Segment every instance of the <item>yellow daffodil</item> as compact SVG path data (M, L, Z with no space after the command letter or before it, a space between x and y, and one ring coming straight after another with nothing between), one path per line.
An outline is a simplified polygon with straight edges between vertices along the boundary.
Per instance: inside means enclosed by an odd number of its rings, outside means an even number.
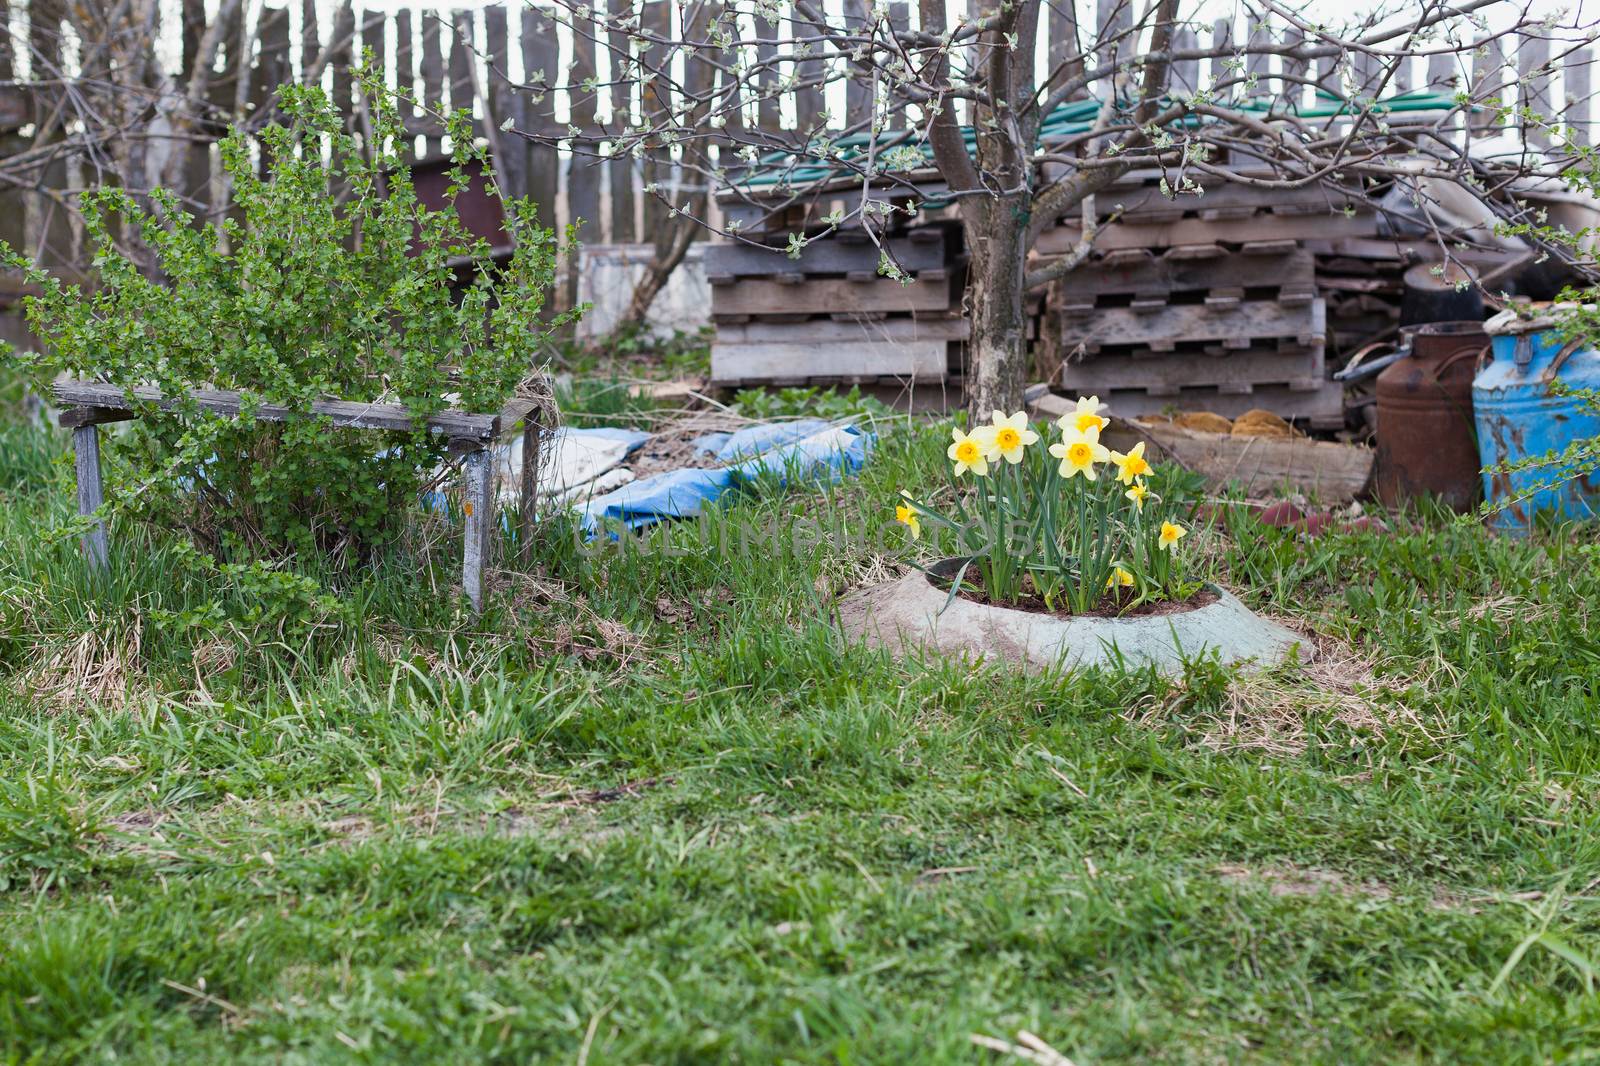
M1123 495L1132 502L1137 510L1141 510L1145 500L1149 493L1148 489L1142 479L1133 483ZM1114 458L1116 453L1112 453Z
M920 521L917 513L914 508L904 505L896 505L896 521L908 527L912 540L920 539Z
M1081 474L1090 482L1097 479L1095 464L1108 461L1110 452L1098 442L1098 428L1092 428L1086 431L1068 429L1064 433L1062 441L1049 447L1050 454L1060 460L1058 472L1061 477L1068 478Z
M1113 451L1109 455L1118 468L1116 479L1127 486L1133 484L1136 477L1147 474L1151 471L1151 466L1144 457L1145 442L1141 441L1126 454Z
M1106 584L1107 589L1112 589L1118 587L1130 587L1134 585L1135 581L1133 574L1121 566L1117 566L1108 577Z
M1098 413L1108 406L1099 402L1097 395L1085 398L1081 397L1076 401L1076 410L1065 414L1058 419L1057 424L1064 432L1074 431L1084 433L1092 429L1098 432L1109 426L1109 420Z
M1187 529L1170 522L1163 522L1159 533L1158 546L1159 550L1169 550L1179 540L1188 533Z
M992 448L989 427L981 427L970 434L964 433L958 428L952 428L953 443L947 448L947 456L954 464L954 472L957 477L969 471L979 478L988 475L988 454Z
M990 432L992 447L987 457L991 462L1002 459L1011 464L1018 464L1023 460L1025 447L1037 443L1038 435L1029 427L1026 414L1020 411L1008 417L1000 410L992 413L992 425L986 428Z

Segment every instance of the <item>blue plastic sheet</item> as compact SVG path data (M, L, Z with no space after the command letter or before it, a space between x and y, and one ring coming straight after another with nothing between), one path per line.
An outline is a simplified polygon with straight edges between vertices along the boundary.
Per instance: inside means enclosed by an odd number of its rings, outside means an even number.
M756 424L731 433L710 433L695 439L696 453L712 454L718 462L727 464L760 455L774 449L812 436L829 428L831 423L818 419L799 419L794 421Z
M774 477L782 484L820 480L833 481L858 472L866 462L877 437L852 426L834 426L812 419L811 432L801 440L792 438L732 467L716 469L683 469L646 478L589 501L582 511L581 524L588 535L598 534L602 528L636 530L666 519L693 517L730 490L763 477ZM742 443L749 448L753 436Z

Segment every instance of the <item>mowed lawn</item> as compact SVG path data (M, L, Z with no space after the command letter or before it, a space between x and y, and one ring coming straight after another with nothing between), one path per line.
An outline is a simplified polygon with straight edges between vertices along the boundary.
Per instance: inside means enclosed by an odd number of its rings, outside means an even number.
M91 587L70 539L49 536L71 501L58 439L13 428L0 443L0 1057L18 1061L219 1062L911 1063L1008 1061L970 1041L1032 1031L1076 1062L1590 1062L1600 1051L1600 619L1600 545L1587 529L1511 541L1436 516L1397 522L1397 532L1301 540L1234 512L1184 543L1199 564L1257 608L1315 633L1318 658L1248 678L1199 662L1182 681L1108 674L1026 677L999 667L944 661L901 663L841 641L828 620L835 594L898 572L909 556L888 520L897 490L943 484L940 429L881 423L882 442L863 477L825 491L766 489L710 518L587 555L551 524L531 568L504 573L493 610L475 621L449 593L459 565L438 524L362 570L343 617L257 618L235 589L183 566L170 535L119 523L114 576Z

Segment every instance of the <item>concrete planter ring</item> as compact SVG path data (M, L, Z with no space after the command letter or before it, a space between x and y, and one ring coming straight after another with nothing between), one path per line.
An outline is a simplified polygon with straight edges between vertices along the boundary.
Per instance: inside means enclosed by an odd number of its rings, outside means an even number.
M1206 586L1214 596L1195 606L1176 605L1166 612L1117 617L1055 615L980 603L960 596L950 599L947 586L963 560L947 559L894 581L848 593L839 603L840 622L847 636L898 655L921 650L953 656L1010 662L1031 671L1122 665L1133 671L1150 665L1166 675L1182 674L1184 661L1214 653L1222 663L1249 662L1262 667L1279 664L1303 638L1285 627L1256 615L1234 596L1217 586Z

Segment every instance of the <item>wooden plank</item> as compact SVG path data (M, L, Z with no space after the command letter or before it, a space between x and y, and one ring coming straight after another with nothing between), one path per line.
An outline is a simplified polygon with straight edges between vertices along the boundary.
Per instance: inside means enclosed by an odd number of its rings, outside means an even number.
M475 114L477 110L473 66L474 59L473 46L474 33L471 11L456 11L451 14L452 40L448 65L449 91L449 104L452 112L464 110Z
M152 386L135 387L131 401L124 390L115 385L79 382L56 382L51 388L58 405L109 409L115 411L137 410L140 405L153 404L169 411L178 405ZM337 400L320 400L312 404L309 416L328 418L337 428L408 431L416 429L414 418L404 405ZM487 441L496 437L508 416L505 412L489 414L444 410L426 419L425 427L451 439ZM239 416L244 403L239 391L196 389L189 394L201 409L223 417ZM308 415L282 405L261 403L252 407L253 418L264 421L287 421ZM522 408L507 408L511 415Z
M423 87L422 99L426 107L435 111L443 111L445 107L444 84L445 69L441 41L441 19L436 12L429 10L421 13L422 27L422 38L420 74ZM437 157L442 151L442 129L436 123L424 133L424 157Z
M637 239L637 229L633 163L630 157L619 155L611 158L606 167L610 207L610 228L606 238L613 244L634 243ZM629 36L622 31L612 29L608 34L607 56L610 67L608 94L613 126L620 129L630 125L632 113L630 94L633 78L630 66ZM619 11L624 17L631 8L627 0L609 0L608 11Z
M80 516L91 520L91 525L81 539L82 550L92 569L98 572L107 571L109 564L108 542L104 522L95 515L103 503L103 492L98 431L97 424L78 426L73 432L78 510Z
M871 132L871 123L875 102L872 98L872 83L870 77L849 76L845 84L846 97L845 120L846 128L854 132ZM873 25L871 5L867 0L843 0L844 19L848 31L865 36L869 34ZM862 69L851 64L852 74Z
M1571 142L1580 146L1590 146L1592 138L1591 134L1592 126L1590 118L1592 112L1591 89L1591 69L1594 62L1594 51L1588 47L1572 51L1566 59L1564 74L1564 102L1563 119Z
M1163 413L1169 409L1184 411L1208 411L1232 418L1256 408L1268 410L1286 419L1315 428L1338 428L1344 425L1343 388L1336 383L1330 383L1315 392L1297 391L1286 385L1266 385L1244 394L1228 394L1212 387L1178 388L1165 395L1154 395L1143 390L1117 390L1100 394L1101 401L1109 404L1112 414L1128 418Z
M829 318L809 318L795 323L760 321L716 324L716 341L734 344L790 343L823 344L865 342L903 343L935 340L945 342L967 340L970 334L970 322L960 318L886 318L864 321L840 320Z
M1195 431L1165 423L1137 423L1115 416L1100 438L1106 446L1124 452L1142 440L1147 442L1147 458L1173 462L1202 476L1211 490L1218 493L1236 485L1247 496L1276 495L1286 488L1327 504L1346 504L1365 493L1373 469L1375 453L1371 448L1305 438L1251 438ZM1056 396L1065 409L1071 401Z
M398 114L403 125L408 131L415 128L419 117L412 101L417 93L416 70L416 54L414 49L412 12L402 7L394 13L396 42L393 83L402 97L397 103ZM405 154L409 158L415 158L415 140L407 137Z
M548 9L529 4L522 8L520 34L525 82L537 74L555 84L559 79L559 56L555 28ZM558 150L554 146L527 141L526 146L527 193L536 203L536 217L539 225L552 228L558 226L557 197L560 180L561 162ZM538 128L551 115L555 94L550 93L538 107L530 103L529 124Z
M900 312L946 310L952 304L948 278L924 276L908 283L884 279L866 283L837 279L810 280L800 285L786 285L764 278L751 278L732 286L717 286L712 289L712 315L825 314L835 313L850 314L875 311Z
M1292 188L1263 188L1217 179L1202 182L1203 192L1168 195L1162 192L1158 182L1125 182L1112 185L1096 196L1102 221L1116 210L1125 224L1163 224L1180 216L1164 217L1175 211L1184 216L1198 217L1204 212L1250 211L1280 214L1341 212L1347 207L1370 211L1370 204L1338 188L1318 183ZM1079 227L1080 212L1075 208L1062 216L1063 224ZM1155 221L1145 222L1147 216Z
M1471 99L1481 109L1474 112L1471 119L1471 129L1480 132L1488 132L1498 128L1503 120L1495 112L1503 103L1503 93L1506 83L1504 50L1501 38L1493 37L1474 54Z
M1151 292L1194 292L1226 287L1250 289L1273 288L1294 291L1313 291L1315 283L1314 257L1308 252L1298 249L1288 254L1269 257L1228 254L1216 258L1192 259L1166 256L1113 265L1092 260L1053 284L1051 298L1071 303L1091 302L1104 295Z
M810 131L823 125L824 97L822 81L827 71L821 59L807 59L796 64L800 86L794 93L798 131ZM823 48L823 30L804 19L797 9L791 7L791 28L798 46L802 41L815 52Z
M1315 382L1319 387L1325 376L1324 346L1318 345L1281 351L1270 348L1254 348L1216 356L1181 354L1142 357L1106 356L1062 362L1055 379L1060 388L1088 395L1123 389L1163 385L1183 387L1220 386L1236 383L1259 385Z
M1171 80L1172 88L1182 95L1192 95L1200 90L1200 63L1198 59L1186 59L1173 62ZM1187 24L1183 24L1173 34L1173 50L1178 52L1198 50L1199 45L1198 38L1193 28Z
M336 45L329 64L332 69L332 104L346 120L347 128L353 113L353 81L351 75L353 35L355 27L355 14L350 0L346 0L338 9L329 42L330 47Z
M514 94L509 77L511 55L506 10L503 5L496 4L485 8L485 46L489 61L485 129L495 131L495 144L500 150L492 162L502 188L514 196L525 182L520 170L527 155L519 137L507 132L501 132L500 127L508 119L516 126L516 117L513 106Z
M263 7L258 18L257 29L259 48L250 88L250 109L253 114L261 108L272 93L290 78L290 53L289 12L287 7Z
M1210 68L1210 86L1214 89L1225 82L1233 82L1238 80L1240 76L1239 71L1231 65L1236 55L1212 58L1209 62ZM1226 49L1231 51L1235 48L1234 27L1234 17L1215 19L1212 28L1212 49Z
M9 81L15 77L14 53L15 47L10 28L10 0L0 0L0 80ZM183 67L184 73L192 68L192 57L197 48L198 32L192 27L205 24L203 7L197 24L192 18L193 5L200 0L184 0L184 54L186 61Z
M810 379L836 377L893 376L925 381L943 380L947 371L948 354L945 340L907 342L893 341L878 342L870 341L841 342L823 347L803 342L762 342L749 344L724 342L720 338L711 345L711 375L713 382L764 381L785 378Z
M893 0L889 5L889 19L891 31L895 39L904 40L910 26L909 11L910 4L904 0ZM900 130L906 128L905 102L890 94L888 105L892 110L889 122L889 129ZM1050 5L1052 11L1062 5Z
M591 126L596 118L596 90L593 86L585 87L587 83L594 82L598 76L595 35L600 29L593 17L580 18L581 9L567 12L571 29L572 57L566 80L571 123L583 128Z
M534 544L537 504L537 479L540 466L540 426L532 417L525 417L522 437L522 465L520 473L519 556L524 566L532 565L534 558Z
M774 131L781 128L781 112L780 93L781 77L774 61L778 51L776 38L782 22L769 22L759 13L752 16L755 22L757 38L757 66L756 83L758 88L757 115L757 126L763 130Z
M296 70L302 82L311 66L321 54L320 32L318 22L316 0L301 0L301 32L300 53ZM205 5L204 0L185 0L185 4L193 2L197 5L202 15L202 26ZM192 58L186 58L184 64L185 71L192 68Z
M1047 5L1048 57L1048 87L1052 92L1082 75L1083 69L1077 23L1075 3L1052 3ZM1084 90L1073 94L1074 98L1081 98L1088 94Z
M1096 15L1096 60L1101 66L1114 62L1127 62L1137 55L1137 37L1129 33L1133 24L1133 4L1128 0L1099 0Z
M361 26L359 36L360 47L357 57L358 62L363 60L370 50L372 66L383 84L388 84L387 78L388 62L385 28L386 20L381 12L366 10L361 17Z
M1517 64L1519 75L1517 82L1518 103L1522 112L1532 112L1532 117L1520 117L1523 138L1526 143L1543 147L1551 143L1549 127L1557 118L1551 86L1550 61L1550 42L1543 29L1521 35L1517 51Z
M1438 92L1452 92L1457 85L1459 74L1458 57L1450 53L1439 53L1428 57L1425 89Z
M797 259L790 258L782 249L761 247L739 242L709 243L704 250L704 270L708 277L725 276L729 277L766 276L794 272L809 274L842 274L854 271L876 272L881 252L878 246L872 243L852 244L833 238L825 238L808 244ZM935 241L898 237L885 240L886 249L902 270L912 274L946 267L944 242L941 234Z
M496 527L495 512L494 472L488 449L479 447L467 452L463 461L463 589L475 613L481 613L484 603L484 573L491 561L493 533Z
M1298 216L1266 215L1231 221L1207 222L1196 219L1186 219L1162 225L1143 226L1114 223L1102 230L1095 242L1096 249L1102 251L1123 248L1161 248L1185 245L1201 245L1218 242L1237 243L1267 240L1330 239L1352 237L1374 237L1377 233L1377 217L1371 214L1349 216L1339 213L1324 216L1302 215ZM1080 232L1068 226L1059 226L1042 232L1034 248L1041 255L1064 255L1071 251L1081 236Z
M1130 308L1097 308L1091 317L1081 320L1064 317L1061 321L1062 344L1148 346L1155 343L1258 340L1292 337L1303 346L1325 343L1325 311L1320 300L1307 305L1286 307L1274 301L1244 301L1231 310L1217 309L1194 304L1174 305L1138 313Z
M1245 75L1256 79L1246 95L1257 97L1278 93L1280 86L1274 85L1270 79L1270 55L1263 51L1249 51L1245 57ZM1247 48L1258 49L1269 47L1272 42L1272 30L1264 15L1256 10L1251 10L1248 19L1249 30Z

